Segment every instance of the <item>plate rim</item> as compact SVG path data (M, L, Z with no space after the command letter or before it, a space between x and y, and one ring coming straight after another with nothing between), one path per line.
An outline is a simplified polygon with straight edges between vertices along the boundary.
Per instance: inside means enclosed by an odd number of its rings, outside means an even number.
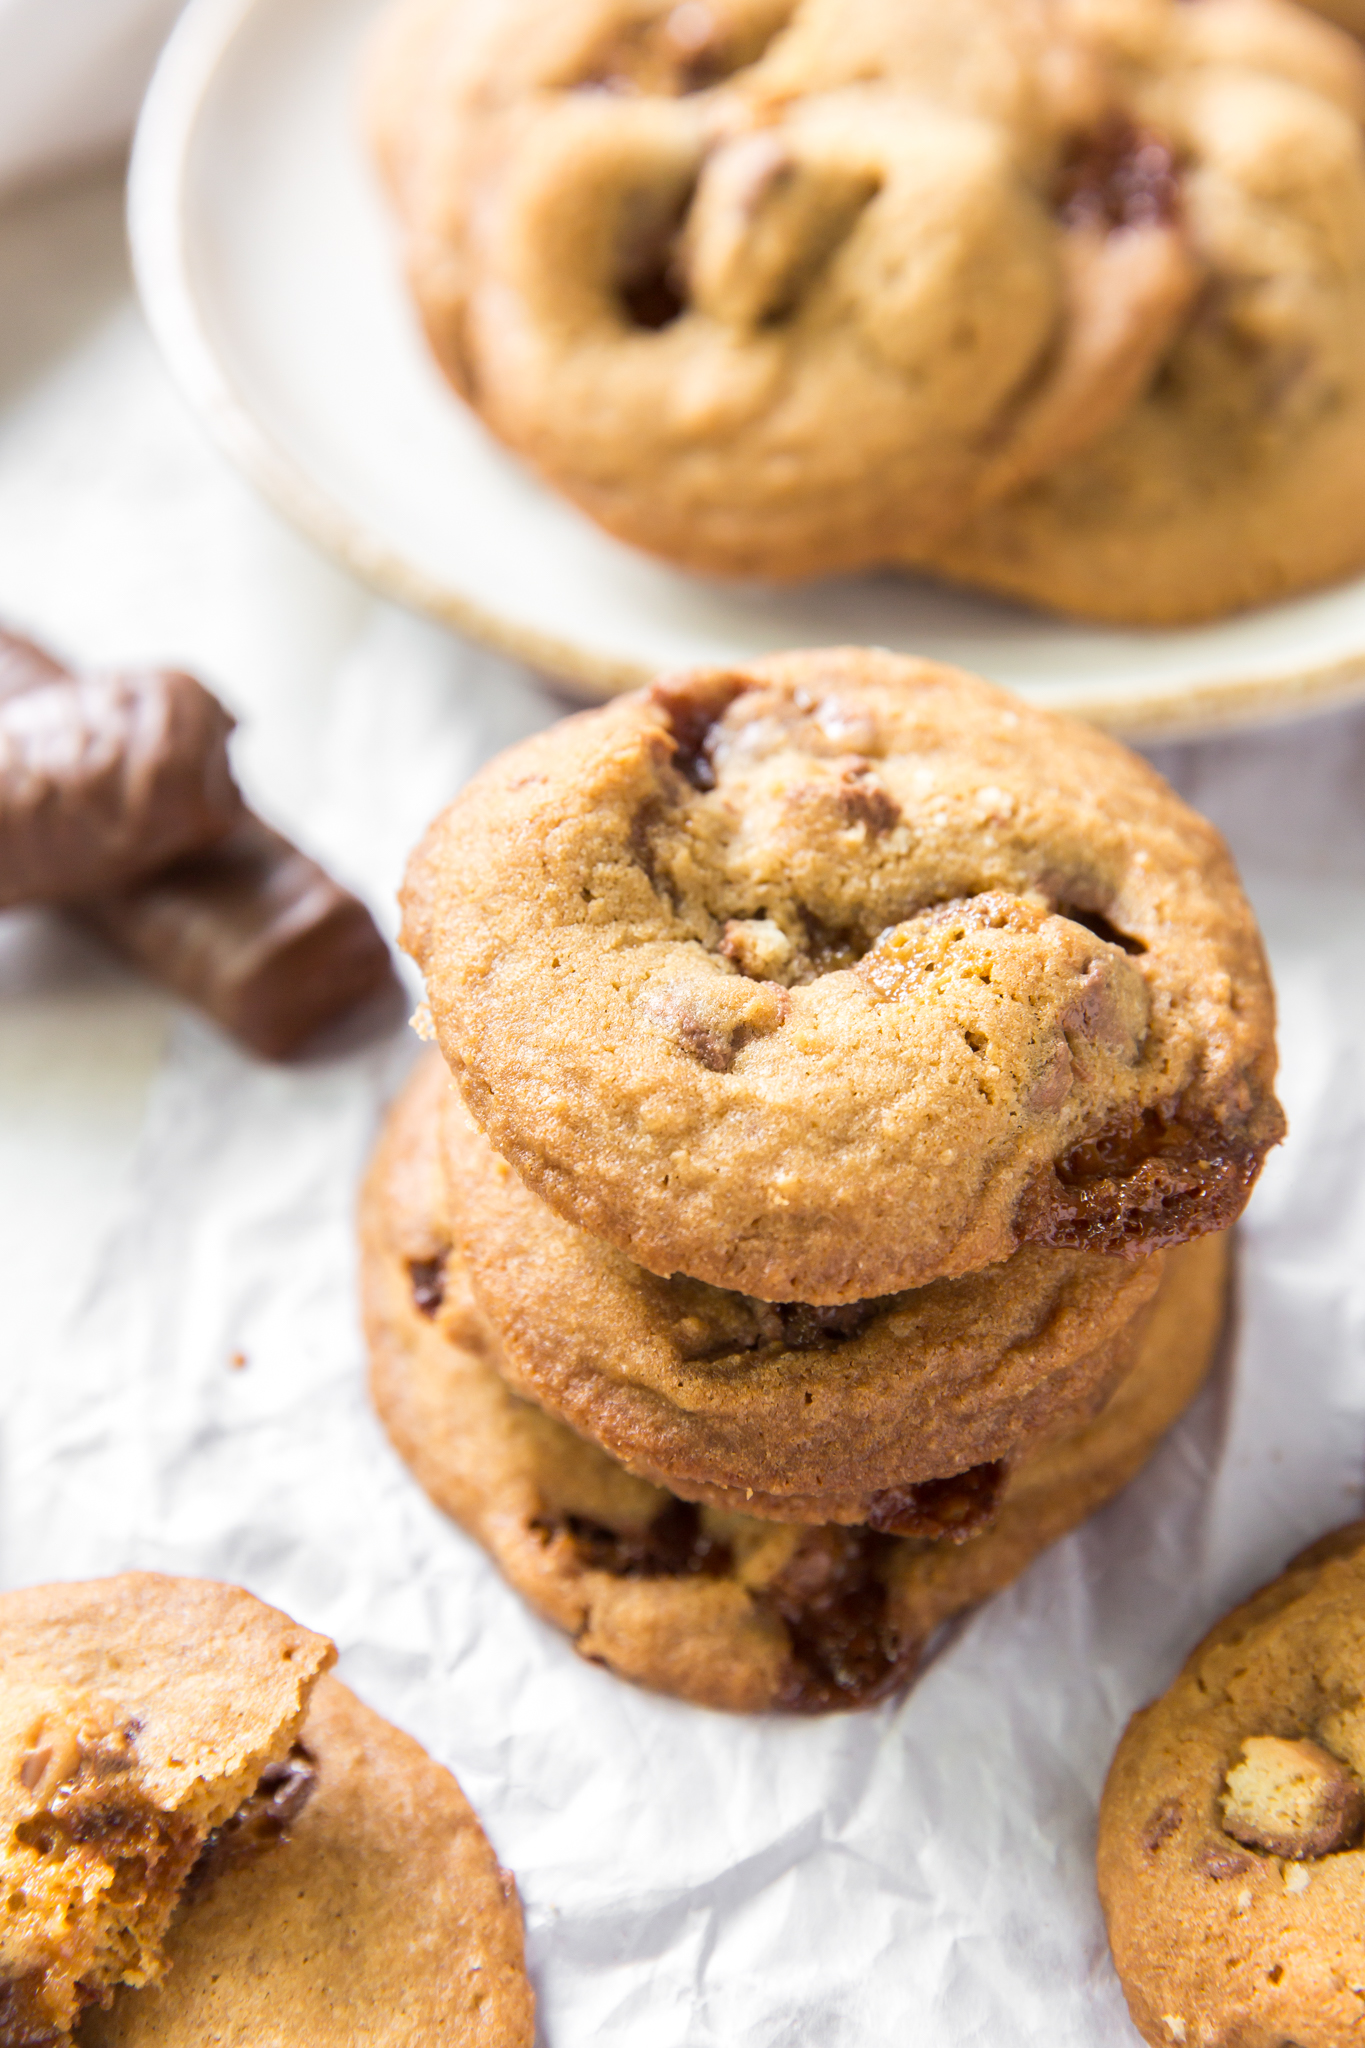
M545 674L595 701L647 683L656 672L654 665L607 654L508 619L414 565L316 481L290 456L250 406L215 347L195 290L188 255L186 172L196 124L220 63L245 22L270 0L189 0L164 47L139 116L128 172L127 225L135 284L148 327L173 381L216 445L288 522L377 594L400 603ZM1059 710L1125 736L1154 740L1183 738L1328 712L1365 697L1365 649L1328 663L1238 679L1139 686L1122 698L1086 698L1083 688Z

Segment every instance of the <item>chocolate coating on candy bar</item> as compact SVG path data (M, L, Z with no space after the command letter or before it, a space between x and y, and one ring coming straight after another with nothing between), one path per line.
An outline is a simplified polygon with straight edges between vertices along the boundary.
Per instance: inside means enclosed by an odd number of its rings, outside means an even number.
M233 721L213 697L188 675L165 670L116 675L67 676L37 650L9 640L0 649L0 905L68 902L129 883L223 837L241 812L241 799L232 780L226 745Z
M205 853L183 859L141 886L81 906L81 914L122 953L210 1016L265 1057L287 1057L325 1026L393 981L389 950L364 906L290 843L247 812L229 838Z

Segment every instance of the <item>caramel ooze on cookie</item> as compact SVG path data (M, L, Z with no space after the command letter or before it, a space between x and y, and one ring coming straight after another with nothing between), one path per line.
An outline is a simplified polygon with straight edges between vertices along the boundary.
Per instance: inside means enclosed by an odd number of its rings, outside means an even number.
M641 1012L686 1052L717 1073L729 1072L741 1046L778 1028L787 1015L790 1000L781 985L712 975L692 977L689 981L652 984L641 998Z

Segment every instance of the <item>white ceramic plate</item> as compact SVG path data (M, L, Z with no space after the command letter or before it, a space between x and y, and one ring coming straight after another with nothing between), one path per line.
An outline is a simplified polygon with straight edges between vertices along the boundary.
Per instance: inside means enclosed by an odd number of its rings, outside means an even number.
M362 42L382 0L192 0L164 55L142 117L133 164L129 213L136 268L147 316L178 381L217 439L287 516L374 586L599 695L666 668L800 645L868 642L956 661L1049 705L1079 710L1114 728L1147 734L1190 731L1305 710L1365 694L1365 580L1210 627L1176 631L1111 631L1070 624L894 575L836 579L798 590L729 585L672 571L612 541L527 475L447 390L428 357L402 282L397 238L358 136L357 81Z

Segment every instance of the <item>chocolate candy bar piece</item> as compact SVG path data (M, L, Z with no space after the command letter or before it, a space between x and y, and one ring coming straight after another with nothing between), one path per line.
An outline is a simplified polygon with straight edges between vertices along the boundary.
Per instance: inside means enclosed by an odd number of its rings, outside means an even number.
M189 676L167 670L73 676L58 669L38 650L7 639L0 657L0 908L26 903L61 903L117 889L223 837L241 814L242 804L230 771L226 742L233 722L215 698Z
M80 906L80 915L129 959L204 1011L258 1054L282 1059L361 1001L395 984L388 948L363 905L291 844L247 812L227 839L204 853L184 858L137 887Z

